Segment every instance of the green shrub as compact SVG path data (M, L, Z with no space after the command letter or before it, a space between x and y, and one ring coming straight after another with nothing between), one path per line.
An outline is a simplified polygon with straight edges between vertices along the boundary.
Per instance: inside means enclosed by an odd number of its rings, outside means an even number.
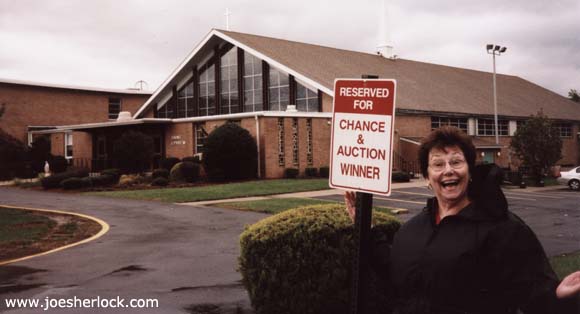
M201 163L201 161L199 157L200 156L187 156L189 157L185 157L181 160L184 162L186 161L194 163Z
M155 169L152 173L152 178L155 179L160 177L168 179L170 175L170 174L169 170L162 168L158 168L160 169Z
M325 166L326 167L320 167L319 172L320 177L324 178L328 178L329 176L329 167Z
M161 168L166 169L169 171L178 163L180 162L180 159L175 157L169 157L161 160Z
M118 181L114 176L107 174L101 174L101 175L93 177L91 177L89 181L90 181L91 186L96 186L94 187L102 186L115 185Z
M50 171L53 173L60 173L65 172L68 166L68 162L65 157L61 156L53 156L51 160L49 162Z
M121 170L116 168L110 168L102 171L101 171L100 175L108 175L113 177L113 183L117 183L118 182L121 175Z
M37 173L44 172L45 162L52 160L51 149L51 142L49 136L40 136L35 138L30 147L28 153L29 158L32 164L33 170ZM52 166L51 169L52 172Z
M284 172L284 177L292 179L297 178L298 174L299 174L299 170L295 168L286 168Z
M327 313L340 314L349 312L350 293L354 241L353 236L354 226L344 209L343 205L330 204L292 209L265 219L247 228L240 237L241 254L239 258L239 268L256 314L275 313L300 314ZM393 217L376 211L373 216L375 227L375 234L380 234L390 240L400 225ZM369 308L385 309L387 300L377 292L369 297ZM371 282L377 283L376 275L372 274ZM376 291L373 286L369 290Z
M178 182L194 182L198 180L200 171L200 165L196 163L188 162L180 162L174 166L171 170L170 175L170 180Z
M41 183L44 189L48 189L57 188L61 187L61 182L66 179L76 177L78 178L87 177L89 173L87 169L74 169L62 173L54 174L50 176L41 179Z
M15 177L30 177L30 175L22 175L26 172L27 166L25 161L26 157L26 150L24 144L9 134L0 129L0 181L11 179ZM27 169L31 169L29 165Z
M113 152L112 156L118 168L124 173L139 173L149 169L152 160L154 149L154 143L152 137L143 133L135 131L128 131L113 143Z
M167 186L169 184L169 180L167 178L163 177L158 177L154 179L151 184L153 186Z
M257 146L255 140L247 130L233 123L226 123L217 128L210 133L206 139L204 146L203 165L207 176L211 181L234 180L255 178L257 174L257 161L258 163Z
M83 180L83 178L73 177L69 178L68 178L61 181L60 185L62 188L67 190L78 189L85 187L84 185L87 184L87 181L91 182L89 181L91 180Z
M392 174L392 181L395 182L409 182L410 180L410 176L407 172L399 171L393 171Z
M316 168L311 167L307 167L306 169L305 167L305 175L309 177L314 177L318 176L318 169Z

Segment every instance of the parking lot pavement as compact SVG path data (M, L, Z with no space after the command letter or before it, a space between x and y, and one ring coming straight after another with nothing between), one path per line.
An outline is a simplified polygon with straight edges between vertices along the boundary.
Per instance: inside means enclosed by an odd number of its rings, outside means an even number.
M38 309L25 308L8 310L3 301L9 298L30 298L43 300L47 297L64 299L76 297L86 299L97 298L158 299L159 308L145 309L89 309L64 311L72 313L192 313L184 308L208 304L219 306L220 313L250 313L250 305L247 293L240 281L242 276L237 272L237 259L239 255L239 237L245 225L253 223L267 216L259 213L237 211L208 207L204 208L146 201L138 201L25 190L10 188L0 188L0 202L4 205L65 210L91 215L107 222L111 228L107 234L95 241L55 253L8 265L0 266L0 312L9 314L36 313L45 312Z
M525 221L537 235L547 254L551 256L580 251L580 192L571 191L565 187L551 187L542 189L504 189L510 210ZM403 208L408 209L408 213L396 215L403 223L418 213L424 208L427 199L434 195L425 187L412 187L408 188L394 189L389 197L373 196L373 205L395 208ZM340 201L344 200L342 194L317 197L316 198Z

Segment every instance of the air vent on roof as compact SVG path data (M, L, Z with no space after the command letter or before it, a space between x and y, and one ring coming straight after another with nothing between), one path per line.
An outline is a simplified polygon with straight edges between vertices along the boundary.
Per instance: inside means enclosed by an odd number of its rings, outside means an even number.
M128 111L124 111L120 112L117 119L115 120L118 122L130 121L133 120L133 119L130 112Z

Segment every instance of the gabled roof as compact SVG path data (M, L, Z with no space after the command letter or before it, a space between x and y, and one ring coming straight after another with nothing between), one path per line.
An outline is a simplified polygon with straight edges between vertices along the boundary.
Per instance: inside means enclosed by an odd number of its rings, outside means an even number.
M75 90L95 92L104 93L127 94L134 95L151 95L152 93L148 91L133 89L115 89L95 87L57 84L41 82L25 81L21 80L5 79L0 78L0 84L7 84L27 86L42 87L49 88L62 89Z
M403 110L475 115L493 115L493 102L492 73L467 69L401 59L390 59L374 54L339 49L249 34L219 30L212 30L181 65L135 115L136 118L152 103L159 100L171 87L199 52L207 49L206 44L215 39L225 40L267 61L271 65L291 74L300 80L332 96L333 85L335 78L359 78L364 74L373 74L383 78L397 79L397 108ZM542 110L549 118L580 121L580 106L564 97L519 77L499 74L497 78L498 112L499 116L516 117L527 117Z

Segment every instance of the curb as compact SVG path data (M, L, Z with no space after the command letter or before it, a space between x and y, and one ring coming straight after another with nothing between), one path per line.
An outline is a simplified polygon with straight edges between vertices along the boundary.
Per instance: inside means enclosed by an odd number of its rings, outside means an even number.
M77 246L86 243L93 241L101 237L109 231L110 227L106 222L98 218L83 214L58 210L42 209L34 208L30 208L18 206L0 205L0 208L6 208L24 210L42 212L53 213L74 216L85 218L93 221L101 225L101 230L96 234L90 237L74 243L68 244L64 246L55 248L48 251L42 252L27 256L5 261L0 261L0 266L18 262L53 253Z

